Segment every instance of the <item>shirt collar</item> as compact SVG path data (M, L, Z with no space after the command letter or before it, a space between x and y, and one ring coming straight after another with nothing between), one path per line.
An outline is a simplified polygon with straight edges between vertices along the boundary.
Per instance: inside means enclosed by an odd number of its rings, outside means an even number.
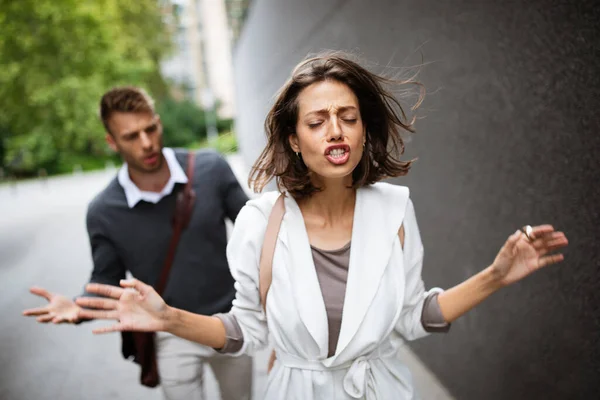
M164 197L171 194L176 183L186 184L188 179L183 169L177 160L174 150L170 148L163 148L162 152L170 172L170 177L163 189L159 192L141 191L130 178L127 163L124 163L120 169L117 176L119 184L123 187L129 208L132 208L141 200L156 204Z

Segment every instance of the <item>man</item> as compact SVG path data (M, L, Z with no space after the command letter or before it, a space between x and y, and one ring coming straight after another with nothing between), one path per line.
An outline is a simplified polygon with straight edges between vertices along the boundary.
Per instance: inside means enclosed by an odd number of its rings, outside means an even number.
M176 194L186 183L187 152L164 148L162 144L162 127L160 118L155 112L153 101L143 90L131 87L120 87L108 91L101 99L100 116L106 130L106 139L109 146L120 154L125 163L117 175L88 206L87 226L94 264L90 282L118 285L128 272L143 282L154 285L158 282L172 233L171 220L175 206ZM193 312L209 315L228 311L235 296L234 281L230 274L226 258L226 233L225 218L235 221L236 216L248 199L225 160L214 151L201 151L196 154L192 186L196 193L196 202L189 224L180 239L164 293L165 300L171 305ZM213 350L164 333L159 333L156 338L158 367L163 390L167 400L190 400L203 399L202 374L204 362L210 365L219 383L223 399L228 400L249 399L251 395L252 373L252 359L248 357L228 357ZM80 308L69 298L34 286L31 292L48 300L48 306L24 311L24 315L35 316L40 323L78 323Z

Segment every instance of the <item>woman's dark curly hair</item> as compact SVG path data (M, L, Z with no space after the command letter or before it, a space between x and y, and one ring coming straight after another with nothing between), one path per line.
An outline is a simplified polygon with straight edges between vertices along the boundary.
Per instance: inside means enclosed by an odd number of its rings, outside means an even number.
M298 96L303 89L314 83L332 80L345 84L353 91L358 100L360 112L366 131L366 144L362 159L352 174L354 188L377 182L386 178L406 175L413 161L401 161L400 157L404 151L404 143L401 137L402 131L414 132L413 126L415 118L408 119L400 104L385 86L394 85L415 85L420 89L418 99L412 110L416 109L424 98L424 87L413 79L401 80L389 79L370 72L344 54L338 53L328 53L307 59L295 67L290 78L279 91L275 102L265 120L265 129L267 136L267 145L255 163L250 173L249 184L256 192L261 192L268 183L275 177L279 191L287 190L297 199L309 196L320 189L314 186L310 178L310 172L302 160L296 156L289 143L289 136L295 133L298 116Z

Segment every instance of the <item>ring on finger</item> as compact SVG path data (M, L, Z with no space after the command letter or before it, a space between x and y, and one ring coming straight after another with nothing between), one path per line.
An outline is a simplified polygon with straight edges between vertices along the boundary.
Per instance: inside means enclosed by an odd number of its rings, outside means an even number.
M526 225L522 230L529 242L533 242L534 238L533 237L533 229L530 225Z

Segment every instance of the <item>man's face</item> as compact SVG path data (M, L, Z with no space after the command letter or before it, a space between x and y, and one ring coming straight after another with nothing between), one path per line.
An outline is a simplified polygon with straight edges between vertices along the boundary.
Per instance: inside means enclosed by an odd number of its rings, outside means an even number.
M108 121L111 132L106 134L106 139L108 144L112 149L120 154L124 161L128 163L129 167L141 172L151 172L159 170L163 162L162 151L162 127L159 116L151 113L130 113L114 112Z

